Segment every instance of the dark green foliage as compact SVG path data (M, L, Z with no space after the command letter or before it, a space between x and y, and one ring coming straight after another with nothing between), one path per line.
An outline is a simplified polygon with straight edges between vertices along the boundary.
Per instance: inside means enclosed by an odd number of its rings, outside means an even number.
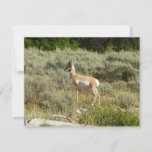
M56 48L49 44L49 43L48 39L44 39L41 43L42 48L40 49L45 50L50 50L51 48L54 49Z
M114 44L113 47L114 50L116 51L125 50L123 51L130 50L139 50L139 38L112 38L111 40L111 44Z
M107 43L106 42L107 38L82 38L84 39L80 39L80 45L81 47L86 49L89 50L93 50L97 52L104 52L105 51L107 47Z
M62 50L66 48L71 48L72 50L76 50L78 47L81 48L100 53L104 53L107 50L111 49L117 51L117 52L122 50L126 51L131 50L129 51L135 50L139 50L139 38L25 38L25 48L36 47L36 48L48 51L56 50L54 49L59 48Z
M78 42L73 39L67 38L25 38L24 43L25 41L25 48L31 48L29 47L33 48L33 47L44 50L45 51L52 51L56 49L56 48L60 48L62 50L66 48L71 48L73 50L77 49L79 45Z
M79 123L82 124L98 126L138 126L139 124L139 120L137 116L136 116L131 112L130 112L127 110L122 111L120 108L115 109L115 108L111 106L105 107L104 108L101 106L95 106L97 107L92 107L88 108L88 110L84 113L83 114L79 119Z
M41 47L41 45L39 41L37 40L35 40L35 43L34 43L37 48L40 49Z
M33 41L32 39L26 39L25 37L24 42L25 49L26 48L28 48L36 46Z

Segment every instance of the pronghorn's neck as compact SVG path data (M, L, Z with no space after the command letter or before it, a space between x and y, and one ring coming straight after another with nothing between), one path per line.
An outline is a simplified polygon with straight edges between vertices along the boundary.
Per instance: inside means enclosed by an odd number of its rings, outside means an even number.
M73 64L71 71L69 72L71 77L75 77L73 76L76 75L75 68Z

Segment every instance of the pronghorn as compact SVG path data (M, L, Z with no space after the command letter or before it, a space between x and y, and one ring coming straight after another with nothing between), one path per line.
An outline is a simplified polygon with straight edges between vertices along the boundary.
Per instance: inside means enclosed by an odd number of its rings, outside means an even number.
M74 84L77 91L77 104L78 102L78 87L90 88L91 89L94 96L94 100L92 104L93 106L95 102L97 97L99 98L99 100L98 104L100 105L100 94L99 96L98 91L97 89L99 85L100 84L98 80L92 77L91 77L80 75L75 72L75 68L73 63L72 60L70 60L64 70L69 72L73 85Z

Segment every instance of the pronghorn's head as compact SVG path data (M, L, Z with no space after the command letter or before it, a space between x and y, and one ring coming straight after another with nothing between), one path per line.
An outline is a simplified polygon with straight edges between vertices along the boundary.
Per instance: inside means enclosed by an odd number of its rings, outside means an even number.
M72 61L72 58L68 63L64 69L66 71L70 72L75 71L74 65Z

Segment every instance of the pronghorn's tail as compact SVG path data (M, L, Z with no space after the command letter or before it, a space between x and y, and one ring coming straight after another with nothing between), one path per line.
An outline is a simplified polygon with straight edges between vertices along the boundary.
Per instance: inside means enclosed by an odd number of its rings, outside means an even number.
M100 84L99 80L95 79L97 86L97 88Z

